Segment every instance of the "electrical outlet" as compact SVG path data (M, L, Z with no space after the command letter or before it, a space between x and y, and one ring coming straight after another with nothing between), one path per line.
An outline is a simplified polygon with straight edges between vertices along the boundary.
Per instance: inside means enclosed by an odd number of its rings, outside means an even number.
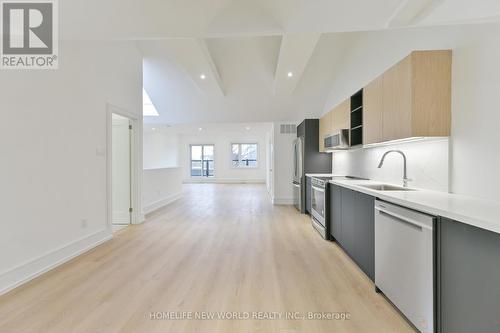
M88 222L88 220L84 218L82 218L81 221L81 227L83 228L87 228Z

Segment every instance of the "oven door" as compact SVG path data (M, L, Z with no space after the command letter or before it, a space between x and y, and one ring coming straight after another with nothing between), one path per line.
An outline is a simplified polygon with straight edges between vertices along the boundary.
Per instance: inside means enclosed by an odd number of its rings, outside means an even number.
M321 224L324 229L325 225L325 189L321 187L316 186L312 186L311 202L312 214L315 220Z

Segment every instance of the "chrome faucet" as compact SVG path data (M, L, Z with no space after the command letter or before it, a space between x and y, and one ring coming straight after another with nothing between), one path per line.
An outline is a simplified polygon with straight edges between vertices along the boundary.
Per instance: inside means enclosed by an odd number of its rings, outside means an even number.
M404 170L403 181L403 185L404 187L408 187L408 182L412 180L407 177L407 159L404 153L400 150L391 150L386 152L385 152L381 159L380 164L379 162L378 168L381 168L387 155L391 153L400 153L403 158L403 166Z

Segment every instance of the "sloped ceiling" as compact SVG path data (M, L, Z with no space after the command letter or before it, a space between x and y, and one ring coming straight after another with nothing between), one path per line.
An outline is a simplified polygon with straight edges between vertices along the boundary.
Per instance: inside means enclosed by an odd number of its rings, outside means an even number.
M170 123L195 122L249 122L291 120L298 120L305 116L314 117L321 110L328 92L332 71L337 60L341 58L346 35L324 35L318 42L305 70L294 90L293 94L277 95L274 88L276 70L282 38L278 36L212 38L205 41L214 63L220 75L225 96L214 94L201 88L200 82L212 80L211 76L202 81L196 74L192 76L172 54L168 52L167 41L144 41L139 44L144 56L144 85L161 115L159 118L146 118L145 122Z
M495 0L228 0L65 0L59 2L61 14L60 34L64 40L135 40L144 56L144 85L161 116L157 118L146 118L146 122L178 123L187 122L214 122L296 120L320 115L333 85L345 89L337 76L342 67L353 67L349 58L360 34L391 29L414 28L500 20L500 2Z

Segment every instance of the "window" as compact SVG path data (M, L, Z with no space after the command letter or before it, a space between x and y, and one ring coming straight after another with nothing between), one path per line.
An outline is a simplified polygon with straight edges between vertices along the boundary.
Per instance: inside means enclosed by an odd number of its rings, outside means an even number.
M190 145L190 155L191 177L214 177L214 145Z
M159 116L159 114L156 108L152 102L148 94L144 88L143 89L143 116Z
M236 168L254 168L258 167L258 145L255 143L233 143L232 146L232 166Z

